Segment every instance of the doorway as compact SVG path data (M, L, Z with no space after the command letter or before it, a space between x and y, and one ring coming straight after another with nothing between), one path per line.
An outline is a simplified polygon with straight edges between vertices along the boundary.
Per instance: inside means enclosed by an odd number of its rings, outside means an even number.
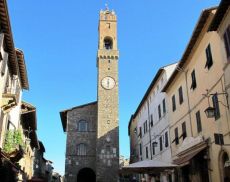
M96 176L94 171L90 168L85 168L81 169L78 173L77 178L77 182L96 182Z

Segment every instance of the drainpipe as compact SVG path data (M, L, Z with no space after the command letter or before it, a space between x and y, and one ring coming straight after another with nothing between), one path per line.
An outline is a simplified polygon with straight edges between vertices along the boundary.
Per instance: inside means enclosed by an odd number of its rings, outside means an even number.
M149 100L147 100L147 105L148 113L149 127L149 135L150 147L150 151L151 161L152 159L152 147L151 144L152 146L151 135L151 124L150 123L151 121L149 109Z
M193 131L191 117L191 111L190 102L188 90L188 86L187 75L188 71L184 71L183 69L184 74L185 72L186 87L187 95L188 109L189 118L191 130L191 135L193 138Z

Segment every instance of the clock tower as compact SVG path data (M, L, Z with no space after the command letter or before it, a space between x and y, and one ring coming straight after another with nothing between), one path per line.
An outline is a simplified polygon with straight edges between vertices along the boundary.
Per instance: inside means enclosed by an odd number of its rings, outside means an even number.
M97 101L98 105L97 118L97 128L96 157L96 177L98 182L108 182L106 181L114 182L118 180L119 158L119 132L118 109L118 62L119 52L117 48L117 20L115 12L109 10L107 7L106 10L100 11L99 27L98 28L99 34L98 41L97 64L98 73L97 90Z

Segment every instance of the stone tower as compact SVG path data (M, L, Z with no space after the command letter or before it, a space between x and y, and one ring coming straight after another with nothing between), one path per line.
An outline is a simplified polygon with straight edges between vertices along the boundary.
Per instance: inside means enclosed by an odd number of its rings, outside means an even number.
M119 52L117 48L117 20L115 12L109 10L107 7L106 10L100 11L99 28L98 26L99 35L98 40L97 67L98 71L97 94L98 109L97 116L97 131L96 154L96 172L97 182L113 182L117 181L118 176L119 162L119 132L118 109L118 62Z
M69 182L118 182L119 156L119 139L118 116L118 59L119 53L117 49L117 20L114 11L109 11L107 7L106 11L100 11L98 44L97 63L98 74L97 89L97 101L73 107L60 112L61 119L64 132L67 134L66 147L65 174L65 180Z

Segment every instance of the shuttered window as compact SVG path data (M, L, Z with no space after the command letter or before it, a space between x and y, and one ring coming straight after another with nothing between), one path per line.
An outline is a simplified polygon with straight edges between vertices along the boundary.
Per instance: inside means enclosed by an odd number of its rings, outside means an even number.
M201 122L200 111L196 112L196 117L197 127L197 131L198 133L202 131L202 126Z
M206 61L205 68L206 68L210 69L213 64L212 53L211 52L211 48L210 44L209 44L206 49Z
M176 109L176 104L175 95L173 95L172 98L172 110L175 111Z
M215 120L219 119L220 117L219 103L217 94L215 94L212 96L213 106L215 110Z
M193 70L191 74L191 81L192 79L191 87L190 88L194 90L195 89L197 85L196 81L195 70Z
M224 34L224 41L227 58L227 60L230 61L230 27L229 25Z

